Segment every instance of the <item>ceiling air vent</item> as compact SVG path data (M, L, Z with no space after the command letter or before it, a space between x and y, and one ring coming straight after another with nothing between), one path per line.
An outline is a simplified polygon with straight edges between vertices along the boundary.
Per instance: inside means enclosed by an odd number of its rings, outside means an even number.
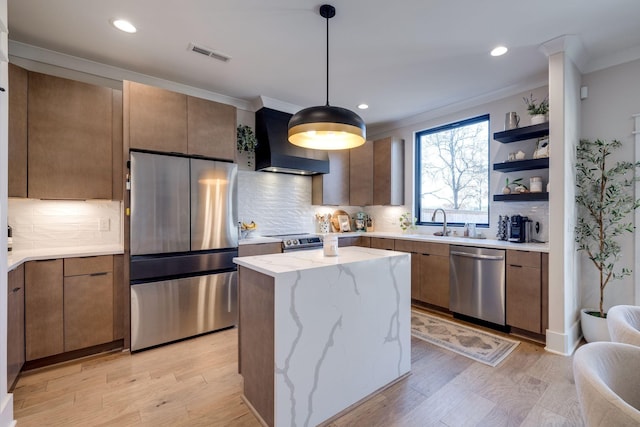
M207 56L224 62L228 62L231 58L231 57L221 52L217 51L201 46L199 46L193 43L189 43L188 50L193 52Z

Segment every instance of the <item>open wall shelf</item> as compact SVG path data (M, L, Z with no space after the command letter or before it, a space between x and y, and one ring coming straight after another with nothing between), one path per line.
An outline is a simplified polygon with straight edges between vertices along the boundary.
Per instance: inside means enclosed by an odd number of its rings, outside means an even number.
M493 170L501 172L508 172L530 170L541 169L545 169L549 167L549 158L541 158L537 159L530 159L517 161L513 161L498 163L493 164Z
M541 137L549 134L549 123L546 122L541 124L523 127L494 133L494 140L504 143L508 143Z
M509 194L497 194L492 197L494 201L530 201L549 201L549 192L543 192L541 193L531 193Z

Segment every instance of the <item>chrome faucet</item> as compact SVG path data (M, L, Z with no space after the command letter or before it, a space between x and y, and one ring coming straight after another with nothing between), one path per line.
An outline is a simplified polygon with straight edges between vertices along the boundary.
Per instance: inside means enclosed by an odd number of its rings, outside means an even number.
M436 218L436 214L438 211L442 211L443 215L443 225L442 236L446 236L448 235L447 224L446 214L445 210L441 208L438 208L434 210L431 221L434 222Z

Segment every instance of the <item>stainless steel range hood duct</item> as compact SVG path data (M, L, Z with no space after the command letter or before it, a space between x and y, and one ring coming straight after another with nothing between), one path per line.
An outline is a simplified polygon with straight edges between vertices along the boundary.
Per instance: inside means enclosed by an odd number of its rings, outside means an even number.
M312 175L328 173L330 168L327 151L306 149L291 144L288 140L288 124L291 114L264 107L255 112L255 127L258 144L255 151L256 159L256 170L304 175Z

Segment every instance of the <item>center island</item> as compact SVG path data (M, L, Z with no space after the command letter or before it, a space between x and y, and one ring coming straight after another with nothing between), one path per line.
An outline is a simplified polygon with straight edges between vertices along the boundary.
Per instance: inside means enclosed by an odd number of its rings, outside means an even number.
M410 370L410 254L362 247L344 247L339 249L338 256L324 256L323 249L234 258L235 263L239 265L239 334L238 353L239 370L243 378L243 398L263 424L270 426L314 426L329 421L378 391L408 374Z

